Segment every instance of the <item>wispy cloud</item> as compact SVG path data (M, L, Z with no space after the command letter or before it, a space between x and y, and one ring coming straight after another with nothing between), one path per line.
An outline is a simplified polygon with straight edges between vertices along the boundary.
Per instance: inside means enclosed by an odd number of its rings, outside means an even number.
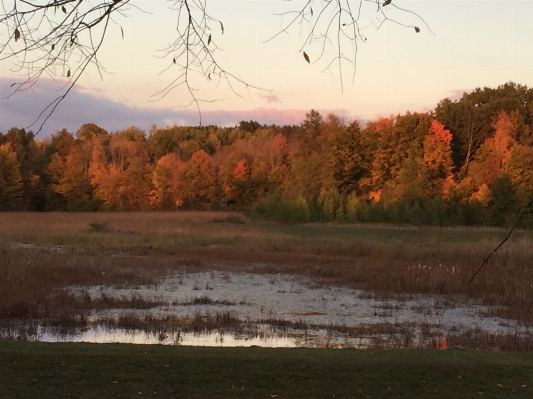
M267 101L267 103L281 103L281 101L278 95L274 94L270 94L266 95L263 95L260 97Z
M105 92L88 90L81 87L74 87L68 96L59 106L46 123L38 137L46 137L64 128L71 132L75 132L84 123L94 123L110 131L119 130L132 126L136 126L146 131L154 124L160 127L176 125L199 125L199 114L194 110L158 109L151 108L133 107L110 99L105 97ZM13 127L27 127L33 124L43 109L57 97L57 83L50 80L42 80L33 90L18 94L8 99L0 100L0 132L5 132ZM309 110L303 110L268 108L258 108L253 110L233 111L219 110L202 112L202 125L237 126L241 120L255 120L262 124L275 124L279 125L300 124ZM0 78L0 97L5 97L9 92L11 80ZM325 115L333 113L343 116L349 115L346 110L318 110ZM36 131L42 122L42 118L40 122L29 128Z

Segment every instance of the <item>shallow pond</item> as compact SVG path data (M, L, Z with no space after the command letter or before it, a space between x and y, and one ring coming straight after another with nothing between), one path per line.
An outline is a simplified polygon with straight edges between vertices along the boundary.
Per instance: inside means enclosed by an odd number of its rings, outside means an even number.
M510 335L531 337L533 329L520 326L516 321L484 316L490 309L484 306L454 302L442 297L415 295L405 295L390 299L378 299L370 292L340 287L318 286L311 280L303 277L273 274L235 273L211 271L199 273L177 273L160 280L157 285L126 288L103 286L69 287L75 295L88 296L93 300L104 298L140 304L137 308L93 310L87 318L85 325L73 329L34 327L28 331L13 329L0 335L9 338L45 341L71 341L208 346L310 347L355 348L382 347L437 347L444 336L450 337L468 334L472 338L486 335L499 336Z

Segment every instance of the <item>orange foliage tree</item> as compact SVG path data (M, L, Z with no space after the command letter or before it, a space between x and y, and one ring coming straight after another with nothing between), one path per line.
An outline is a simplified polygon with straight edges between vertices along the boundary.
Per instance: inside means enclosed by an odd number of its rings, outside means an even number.
M154 188L150 193L150 205L157 209L170 209L181 208L183 205L183 184L181 176L184 166L184 164L175 153L169 153L158 159L152 175L152 183Z
M214 200L216 196L216 179L211 157L204 150L197 150L184 165L181 174L181 180L183 184L183 200L184 204L187 208L198 209L208 209L210 205Z
M430 197L434 197L440 194L446 197L453 185L453 165L451 144L452 140L452 135L450 131L445 129L444 125L437 120L433 120L428 134L424 140L424 160L427 170L428 188Z
M138 139L138 132L124 131L123 134L116 134L112 136L107 151L95 135L92 140L93 146L90 169L91 183L95 188L95 196L113 209L132 210L145 210L150 208L151 176L151 170L146 143L142 141L135 141L131 139Z

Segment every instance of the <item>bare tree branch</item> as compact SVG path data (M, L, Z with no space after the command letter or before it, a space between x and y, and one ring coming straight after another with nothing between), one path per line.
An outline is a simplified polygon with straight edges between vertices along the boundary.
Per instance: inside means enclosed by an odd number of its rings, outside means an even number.
M326 65L323 71L330 70L332 65L337 65L341 89L344 90L343 73L343 62L351 64L353 69L352 78L353 83L357 67L357 55L360 43L367 43L367 37L362 33L369 26L362 26L362 15L367 15L371 24L377 29L381 29L384 24L388 22L412 29L417 33L421 31L418 26L406 24L393 17L389 17L389 10L398 14L410 14L420 20L423 25L431 32L430 28L418 14L395 5L395 1L387 0L307 0L303 7L277 14L282 18L282 28L265 42L269 42L278 38L283 34L287 34L295 27L299 27L300 33L306 31L300 49L307 61L311 51L305 49L315 44L319 44L319 49L313 63L319 62L326 56ZM333 51L333 55L328 52L329 48ZM283 22L284 18L288 22Z
M14 71L22 76L23 81L14 83L7 98L32 88L43 76L66 81L58 95L38 116L31 126L38 125L38 133L59 105L89 68L94 68L102 79L107 71L97 58L108 34L110 25L119 26L123 38L125 32L117 19L133 12L148 12L139 7L140 0L3 0L0 9L0 61L11 60ZM176 16L176 28L173 34L168 31L173 40L159 52L159 57L167 61L167 66L162 68L161 74L174 73L169 83L150 97L156 102L180 88L188 97L182 106L196 106L201 121L200 103L221 100L200 98L198 94L199 82L211 82L215 85L224 85L235 95L241 97L240 90L253 88L263 90L226 69L218 60L217 53L221 50L216 41L224 34L224 24L208 12L207 5L210 0L171 0L169 8ZM366 41L360 25L361 17L365 12L372 13L375 27L379 29L384 23L390 21L420 31L419 27L403 24L388 16L388 10L395 10L405 14L416 14L395 5L396 0L307 0L302 8L278 14L283 18L290 18L269 41L289 32L292 28L299 26L302 33L306 29L300 50L318 44L320 50L312 62L318 62L324 57L331 57L323 70L328 70L336 64L339 72L341 90L344 90L343 73L343 62L352 63L355 76L358 44ZM330 47L335 48L333 57L329 52ZM303 55L310 62L309 51Z
M479 267L473 275L469 281L467 285L470 285L482 268L486 265L488 261L509 238L517 226L523 218L528 209L533 205L533 198L526 205L519 213L512 227L504 239L500 243L499 245L495 247L492 251L483 261Z

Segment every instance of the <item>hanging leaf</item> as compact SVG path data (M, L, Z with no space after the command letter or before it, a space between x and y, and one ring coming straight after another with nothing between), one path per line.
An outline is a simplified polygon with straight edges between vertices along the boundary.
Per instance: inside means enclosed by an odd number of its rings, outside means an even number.
M390 4L391 4L392 0L385 0L383 4L381 5L384 7Z
M52 44L52 52L55 48L55 44Z
M305 60L309 63L310 63L310 59L308 55L307 55L305 51L304 50L303 55Z
M124 32L122 27L121 26L121 31L122 39L124 39Z
M174 57L173 59L173 63L176 64L176 58Z
M310 7L310 12L312 18L313 16L313 11L312 7Z
M15 41L18 41L19 40L21 35L19 30L18 29L18 28L15 29L15 33L14 35Z
M69 69L67 73L67 77L70 77L71 75L71 70Z
M209 72L207 77L209 81L210 79L211 81L211 75Z
M224 27L222 22L220 21L219 20L222 34L224 34Z
M211 33L208 38L208 42L207 44L208 46L211 42L212 38Z
M62 6L62 10L66 15L67 11L65 6Z
M414 27L416 33L419 33L420 31L421 30L417 27Z

